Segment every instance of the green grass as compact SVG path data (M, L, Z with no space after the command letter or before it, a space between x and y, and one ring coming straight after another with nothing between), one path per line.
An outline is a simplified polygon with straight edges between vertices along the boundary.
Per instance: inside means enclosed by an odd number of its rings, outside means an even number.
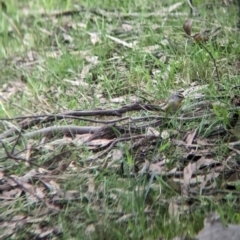
M215 39L204 44L216 61L220 77L218 80L212 58L201 46L185 38L182 27L188 17L189 9L185 2L171 14L162 17L163 9L173 5L175 1L151 1L147 0L135 1L99 1L91 0L82 2L80 13L67 16L50 16L50 12L56 10L61 11L80 9L80 3L72 0L64 1L53 0L16 1L6 1L7 12L0 11L0 34L1 102L0 117L4 118L31 115L52 114L70 110L86 110L102 108L108 109L120 107L123 103L113 103L112 99L125 96L124 104L130 103L130 96L135 95L155 103L167 98L171 91L189 88L194 83L200 86L208 84L201 92L209 102L219 101L218 97L225 96L232 97L239 92L231 87L240 85L239 70L239 56L240 52L239 33L234 28L236 21L236 9L232 5L228 7L218 4L212 9L207 9L201 5L201 1L195 1L201 14L200 18L194 19L193 28L194 33L221 25L221 32ZM10 201L0 200L4 203L0 208L1 221L6 222L18 215L36 218L47 208L46 203L57 208L58 212L54 214L54 209L36 224L29 223L14 230L15 234L7 239L29 239L35 237L33 228L37 228L41 233L46 227L59 229L61 233L55 238L64 239L156 239L162 237L169 240L181 235L193 237L203 226L203 219L208 212L217 210L225 222L240 223L238 197L230 192L207 196L199 191L193 199L185 199L181 194L177 183L165 176L157 175L152 181L148 174L141 174L133 169L138 165L140 171L145 160L153 161L156 156L168 160L166 166L169 170L175 167L183 168L187 166L185 150L164 140L158 140L142 159L131 147L134 141L118 143L115 148L122 150L123 156L111 165L107 165L112 158L111 154L90 163L85 159L93 154L85 145L75 146L70 144L47 146L39 144L43 138L31 140L19 141L14 150L22 151L25 159L27 146L31 143L32 149L31 156L36 164L51 171L64 162L71 163L71 167L55 178L56 189L45 189L44 194L48 195L44 201L32 203L27 201L24 193ZM227 97L219 100L227 106L214 108L215 116L182 123L173 117L169 131L176 130L172 138L183 139L185 133L198 128L198 137L203 139L218 122L226 127L228 123L228 107L231 101ZM0 174L21 176L38 167L15 161L5 157L5 150L0 149ZM221 162L232 154L223 139L219 139L211 157ZM76 120L72 121L62 120L53 123L57 125L72 124L84 126L87 122ZM109 34L129 44L136 42L136 48L126 47L109 38ZM179 218L170 213L169 206L171 202L178 204ZM61 194L71 194L65 199L55 199L51 192L62 190ZM47 184L33 178L32 186L39 188ZM91 42L90 33L97 33L100 41L95 44ZM1 119L0 128L1 133L11 126ZM216 181L219 190L227 180L224 176ZM132 116L149 116L142 110L140 113L132 113ZM192 104L189 97L183 102L187 106ZM157 49L148 52L149 48L157 44ZM10 142L7 147L10 152L14 144ZM217 88L217 83L220 79L221 92ZM90 192L91 185L89 181L93 182L94 190ZM95 12L103 11L104 18ZM40 9L44 9L46 15L41 15ZM159 11L159 14L148 15ZM124 30L125 26L132 30ZM17 126L16 120L12 125Z

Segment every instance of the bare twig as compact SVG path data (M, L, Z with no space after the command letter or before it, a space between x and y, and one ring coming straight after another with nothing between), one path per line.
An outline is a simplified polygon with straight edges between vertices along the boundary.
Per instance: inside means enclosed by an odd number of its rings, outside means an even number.
M5 151L6 155L6 157L7 157L16 161L21 161L26 162L34 166L39 167L40 167L39 165L33 162L33 160L27 160L24 158L14 156L12 153L9 153L4 143L2 141L2 145Z
M99 129L101 127L85 127L71 126L67 125L65 126L53 126L45 128L44 128L34 131L22 134L22 137L27 138L32 138L38 136L45 136L49 134L72 134L70 135L76 134L80 134L93 133ZM15 137L11 137L9 138L5 138L4 141L6 142L10 142L16 139Z
M13 146L11 152L11 156L14 152L15 148L17 145L21 137L22 133L22 129L21 129L15 142Z
M35 193L29 189L23 186L23 184L22 184L15 178L11 176L8 176L9 180L10 179L15 183L22 189L26 192L38 199L40 202L44 202L44 199L41 198Z
M139 103L135 103L135 104L126 105L121 108L117 109L105 110L97 110L77 111L79 110L74 111L70 111L64 112L60 114L51 114L47 115L31 116L20 117L5 119L1 118L0 120L9 120L29 119L29 118L33 120L30 120L22 121L19 126L23 129L27 129L31 127L41 123L41 124L51 122L58 120L69 118L74 119L84 120L88 121L88 119L80 118L78 117L81 116L116 116L120 117L125 113L131 111L147 110L152 111L161 111L161 108L158 106L149 104L143 105ZM9 129L9 130L1 134L0 135L0 139L2 139L16 132L16 129ZM91 120L92 122L96 122L96 120Z

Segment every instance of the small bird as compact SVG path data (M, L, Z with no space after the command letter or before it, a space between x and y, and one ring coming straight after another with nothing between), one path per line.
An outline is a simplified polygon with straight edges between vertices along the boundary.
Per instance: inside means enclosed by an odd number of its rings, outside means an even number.
M178 92L174 93L173 93L169 98L166 103L167 104L163 106L162 109L163 110L168 113L174 113L181 107L182 103L182 102L184 99L184 95L182 93Z

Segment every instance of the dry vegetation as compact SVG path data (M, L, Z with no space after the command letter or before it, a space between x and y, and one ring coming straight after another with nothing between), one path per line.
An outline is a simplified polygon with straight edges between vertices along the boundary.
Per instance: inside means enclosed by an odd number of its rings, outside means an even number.
M189 19L189 7L186 1L110 1L93 1L86 2L53 0L16 1L1 2L0 53L1 76L0 103L0 137L1 141L0 156L0 239L175 239L239 239L240 211L239 207L240 135L239 112L240 100L239 87L240 52L239 33L236 28L236 8L231 1L195 2L200 14ZM167 113L162 110L162 104L172 92L181 91L185 98L180 109L174 113Z

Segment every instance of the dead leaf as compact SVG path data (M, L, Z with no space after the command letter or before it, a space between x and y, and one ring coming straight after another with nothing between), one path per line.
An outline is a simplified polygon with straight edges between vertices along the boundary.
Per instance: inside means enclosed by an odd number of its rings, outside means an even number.
M127 31L132 31L133 30L133 26L129 24L122 24L122 27L124 31L129 32Z
M169 139L170 138L170 134L169 131L165 130L163 130L161 134L161 138L165 140L165 139Z
M196 129L187 134L186 141L186 143L187 145L191 145L192 144L194 139L195 139L197 131L197 127Z
M188 36L191 36L192 22L193 22L192 19L187 19L184 24L183 27L183 28L185 32Z
M90 37L90 40L93 45L95 45L97 43L101 43L101 40L98 33L89 33Z
M188 211L189 211L189 206L183 203L182 198L178 198L174 197L170 199L169 200L169 204L168 211L171 217L174 221L178 221L179 220L179 216L183 214Z
M164 167L162 163L160 162L156 162L158 163L151 163L149 167L149 172L153 173L157 175L161 175L161 174L164 169Z
M115 223L120 223L124 222L129 221L129 218L132 218L134 216L133 213L128 213L130 214L126 214L121 217L115 221L117 222Z
M182 191L183 196L188 196L189 187L190 183L190 180L192 176L193 172L193 170L191 162L184 168L184 181Z
M19 188L15 188L9 191L3 191L1 195L0 194L0 199L6 199L4 200L9 199L7 200L12 199L18 199L21 195L23 191L21 191L23 190Z
M59 183L58 185L55 181L51 180L49 182L47 181L43 181L41 178L41 182L50 190L50 194L53 195L58 193L60 189Z
M95 185L94 180L91 176L88 180L88 193L94 193L95 191Z
M159 137L160 135L160 133L156 128L150 127L147 129L146 136L150 136Z
M133 48L136 46L136 42L131 43L127 43L127 42L118 38L108 35L105 36L115 42L124 46L132 49Z
M184 2L179 2L175 3L167 8L166 7L167 12L171 12L175 10L180 7L183 3Z
M140 98L134 95L129 96L128 94L127 96L123 96L117 97L111 99L111 102L116 103L126 103L128 101L132 102L130 103L139 102L140 100Z
M108 139L94 139L96 140L92 140L86 144L91 147L90 149L102 147L105 147L106 146L114 140Z
M123 156L123 151L118 149L113 149L112 154L112 161L116 161L120 160Z
M94 224L89 224L86 229L85 232L86 235L90 235L95 232L95 228Z
M23 40L22 40L24 45L28 48L29 48L29 49L34 47L35 43L34 35L30 34L31 33L26 33L23 38Z
M39 172L35 169L33 169L31 170L23 176L21 177L21 181L26 182L31 181L33 177L37 175L38 173Z
M209 39L209 32L206 32L206 31L202 33L197 33L192 36L195 41L195 42L199 43L197 42L207 42Z
M16 215L10 220L13 221L21 221L27 218L25 215Z
M87 76L87 74L88 74L90 70L93 65L94 64L87 64L89 65L85 65L82 70L80 75L80 79L84 80Z
M201 189L204 189L207 184L212 180L216 179L216 178L221 174L214 171L212 171L212 172L206 175L200 186ZM210 186L213 187L214 187L214 185Z
M64 42L65 43L67 43L68 44L73 42L73 38L68 34L64 33L62 34Z
M225 188L227 186L233 186L240 185L240 173L239 171L235 171L237 172L232 173L225 181L222 185L221 189L222 188Z
M58 166L58 167L51 172L52 175L56 175L61 174L67 169L70 163L71 162L62 161Z
M219 32L219 31L221 28L222 27L218 27L212 30L205 30L199 33L197 33L192 36L195 41L198 42L204 42L208 41L210 37L212 37L216 36Z
M96 56L86 56L85 58L87 62L88 62L94 65L98 64L99 62L98 58L100 57Z
M177 219L175 220L178 221L180 214L178 210L179 208L178 203L177 205L174 201L170 201L168 209L168 212L173 219Z
M181 191L181 185L179 181L176 181L176 179L167 179L167 183L171 188L175 190L175 191L180 193Z
M141 50L144 52L149 53L151 53L155 51L161 47L158 45L150 45L152 46L147 46L142 48Z
M207 158L204 157L206 156L202 156L197 162L193 163L192 164L193 173L195 173L201 168L213 165L217 165L221 164L217 161L213 159Z

